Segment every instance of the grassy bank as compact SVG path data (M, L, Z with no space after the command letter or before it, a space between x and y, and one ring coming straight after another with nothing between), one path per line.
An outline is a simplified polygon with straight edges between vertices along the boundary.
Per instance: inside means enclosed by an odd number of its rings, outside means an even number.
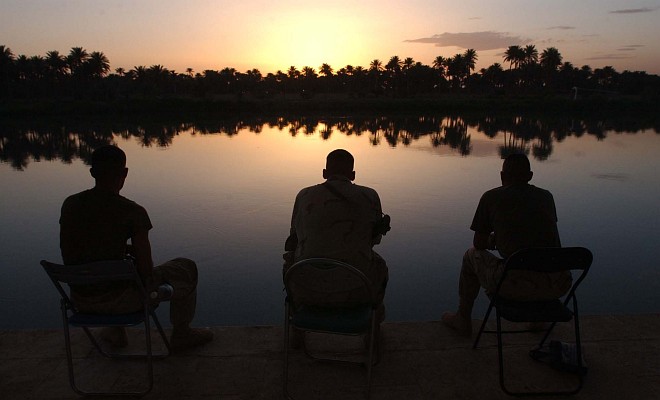
M344 98L319 95L313 98L270 98L262 99L246 97L241 98L231 97L208 99L176 98L137 98L107 101L77 100L70 99L56 100L0 100L0 116L4 118L67 117L123 116L212 117L225 117L241 115L336 115L346 116L380 114L443 114L472 113L501 115L536 114L558 114L579 117L606 117L660 114L660 102L638 98L596 98L575 100L563 97L548 98L536 97L505 97L464 96L412 98Z

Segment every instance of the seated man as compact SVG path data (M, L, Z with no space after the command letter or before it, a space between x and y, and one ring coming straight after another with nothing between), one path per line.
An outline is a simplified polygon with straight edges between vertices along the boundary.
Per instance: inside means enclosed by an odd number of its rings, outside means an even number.
M384 260L372 248L381 241L381 237L389 230L389 216L383 216L379 197L375 190L351 183L355 178L353 156L346 150L339 149L331 152L327 157L326 167L323 171L324 183L302 189L296 197L289 236L285 244L286 253L283 274L294 263L303 259L319 257L334 259L348 263L363 272L371 280L374 291L382 303L388 278L388 269ZM362 301L366 299L352 298L349 292L346 302ZM380 311L380 318L384 318L384 313Z
M472 329L471 315L474 302L482 286L488 294L494 292L501 276L506 258L521 248L538 247L560 247L560 241L556 223L557 219L554 200L550 192L529 184L533 174L527 157L523 154L512 154L505 159L501 173L502 186L488 191L480 199L471 227L474 232L473 247L464 254L459 283L459 304L457 313L443 313L442 322L462 335L470 337ZM506 283L500 290L501 296L515 300L538 300L559 298L570 289L572 279L569 271L557 273L542 273L530 271L512 271L508 276ZM498 257L488 251L496 249L503 258Z
M193 261L179 257L154 268L148 234L152 226L148 214L143 207L119 194L124 184L128 172L125 153L116 146L106 145L95 150L92 155L92 166L90 171L95 180L95 187L70 196L63 202L60 221L60 244L63 263L73 265L105 260L121 260L129 255L135 258L136 267L148 291L155 291L162 283L169 283L174 290L171 300L170 317L172 325L171 346L174 351L206 343L212 340L213 332L209 329L194 329L189 327L195 313L196 304L197 268ZM118 284L103 284L88 286L71 286L72 299L80 311L92 313L127 313L139 310L142 304L137 289L127 283L118 282ZM102 330L101 337L118 346L124 346L128 343L124 328ZM127 245L129 238L132 245Z

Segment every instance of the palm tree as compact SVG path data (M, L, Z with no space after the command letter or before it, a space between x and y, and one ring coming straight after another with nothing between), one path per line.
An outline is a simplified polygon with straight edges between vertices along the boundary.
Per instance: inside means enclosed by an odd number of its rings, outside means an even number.
M524 58L524 51L521 47L517 45L513 45L508 47L504 54L504 61L510 63L510 70L515 64L516 69L521 63Z
M433 64L433 68L440 70L444 70L445 66L445 61L446 59L442 56L438 56L434 59Z
M25 55L19 55L15 60L15 64L18 80L25 80L29 77L30 73L30 68L29 64L30 64L28 57Z
M543 51L540 57L540 63L545 73L545 77L544 81L546 87L554 87L555 77L558 68L562 62L562 57L558 50L553 47L549 47Z
M329 91L330 91L330 87L331 79L333 75L333 71L332 67L328 64L327 63L323 63L320 67L319 69L319 73L323 75L324 75L324 79L326 82L326 96Z
M44 58L40 56L36 55L32 56L28 59L29 63L29 72L32 79L40 79L44 77L47 73L47 65Z
M535 45L528 45L523 49L522 50L523 54L522 61L525 65L529 65L536 64L538 61L538 57L539 55Z
M327 77L331 77L333 75L333 71L332 67L328 64L327 63L323 63L320 67L319 69L319 73L323 75L327 78Z
M85 70L91 77L96 78L101 78L105 76L110 70L110 64L108 59L103 52L93 51L89 56L85 63Z
M72 75L77 75L80 71L81 68L84 63L88 59L89 55L86 50L81 47L73 47L70 51L69 55L66 58L69 70Z
M5 46L6 45L0 45L0 70L3 70L4 68L8 68L8 66L14 62L15 57L10 48Z
M387 64L385 65L385 69L389 71L393 74L395 74L401 71L402 62L399 57L395 55L391 57Z
M543 67L547 70L552 71L556 71L559 66L561 65L562 61L562 57L559 51L554 47L549 47L543 51L540 57L540 62Z
M287 76L291 79L295 79L299 78L300 74L300 73L296 68L295 66L291 66L287 71Z
M308 66L304 66L302 69L302 76L303 76L307 79L312 79L317 77L317 74L314 68Z
M60 55L60 54L57 50L47 51L45 60L50 78L54 80L60 79L66 72L67 64L64 56Z
M478 58L476 50L472 49L466 49L466 50L463 54L463 62L466 68L466 79L468 79L470 75L471 71L475 70L476 61Z
M413 67L413 66L415 63L413 59L414 58L408 57L404 59L402 63L402 68L404 71L408 70Z
M119 67L115 69L115 72L118 76L123 77L126 73L125 69L121 67Z
M454 87L459 87L465 75L465 71L467 70L465 59L462 54L455 54L447 63L447 75L450 79Z
M9 92L9 82L14 68L14 64L15 58L10 48L0 44L0 97Z
M502 86L503 76L504 71L502 67L499 63L495 63L485 69L482 69L481 74L483 79L493 88L498 88Z
M378 73L383 70L383 66L381 61L379 59L375 59L370 62L370 66L369 71L374 71Z
M194 72L193 68L189 67L187 68L186 69L186 74L190 77L192 78L194 76Z

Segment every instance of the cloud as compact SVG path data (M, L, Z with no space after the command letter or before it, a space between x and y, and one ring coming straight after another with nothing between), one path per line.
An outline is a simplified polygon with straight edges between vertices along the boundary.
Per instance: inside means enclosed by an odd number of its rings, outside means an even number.
M471 48L479 51L506 48L512 45L522 45L531 43L531 40L517 36L511 36L510 34L502 32L485 31L482 32L451 33L447 32L440 34L436 34L431 37L405 40L404 42L433 44L437 47L457 47L466 49Z
M609 12L609 13L614 14L627 14L644 13L657 11L658 7L651 8L647 7L642 7L644 8L626 9L614 10Z
M614 54L604 54L602 55L598 55L586 58L588 60L616 60L632 58L632 57L628 55Z
M573 26L555 26L547 28L549 30L570 30L577 29Z
M483 18L481 17L469 17L468 20L480 20Z
M630 178L628 174L614 173L600 173L596 174L591 175L593 178L606 180L619 181L626 181Z
M617 51L634 51L645 46L641 45L627 45L617 49Z

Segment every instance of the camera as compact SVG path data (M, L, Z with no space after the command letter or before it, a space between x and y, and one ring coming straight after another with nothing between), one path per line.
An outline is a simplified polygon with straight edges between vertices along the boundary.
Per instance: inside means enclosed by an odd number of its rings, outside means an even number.
M384 214L375 222L374 223L373 228L373 232L374 236L379 235L386 235L387 232L391 230L390 222L391 220L390 216L386 214Z

